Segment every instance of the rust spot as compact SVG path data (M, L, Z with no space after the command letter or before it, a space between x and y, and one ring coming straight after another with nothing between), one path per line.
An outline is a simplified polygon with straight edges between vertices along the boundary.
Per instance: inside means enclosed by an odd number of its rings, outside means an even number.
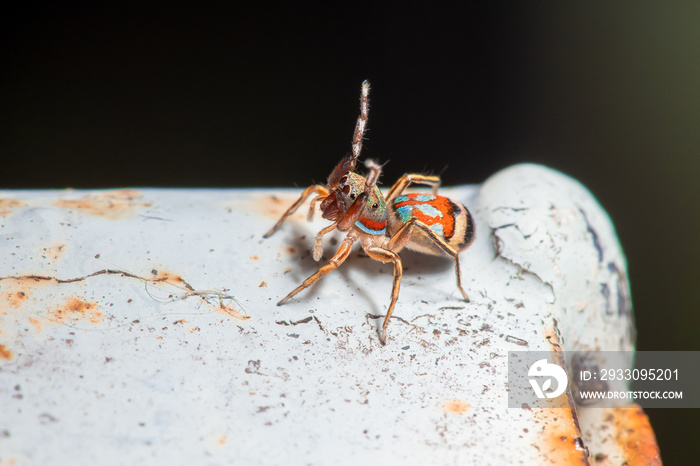
M589 464L586 450L582 443L580 431L574 418L573 410L568 408L547 408L536 411L536 418L541 419L542 431L540 436L542 440L541 451L544 457L550 464L580 464L585 465Z
M41 323L38 319L29 316L28 320L30 324L34 327L37 332L37 333L41 333L43 330Z
M186 284L185 280L180 275L174 274L167 272L159 271L154 269L150 272L155 276L151 281L158 282L163 282L173 284Z
M224 445L227 443L227 439L226 435L224 435L217 439L217 443L220 445Z
M173 274L162 270L152 269L151 274L155 277L150 279L144 280L148 282L167 284L177 288L181 291L177 293L170 294L169 298L174 299L181 299L193 296L199 297L203 303L212 309L226 314L240 320L248 320L251 318L231 305L224 304L224 297L223 293L216 290L198 290L194 288L183 278L179 275Z
M15 208L25 206L26 204L22 202L15 199L0 199L0 216L6 216L10 215Z
M291 196L288 198L283 199L274 194L270 196L265 196L254 200L260 212L264 212L265 216L277 218L281 217L294 202L293 197L297 196Z
M250 316L246 315L239 310L231 306L224 305L222 306L217 306L216 309L228 315L237 319L245 321L250 319Z
M254 211L268 218L278 220L298 198L302 191L290 190L288 194L276 195L264 194L260 194L252 196L249 201L244 202L247 206L251 206ZM293 215L300 219L307 215L309 203L313 196L304 203L304 205ZM234 209L240 208L240 202L228 204ZM270 227L274 224L274 220L270 225Z
M137 200L141 195L139 191L135 190L120 190L118 191L109 191L96 194L90 194L80 199L60 199L51 204L55 207L79 211L89 215L97 216L107 218L112 220L132 215L138 208L151 206L151 203L145 202L138 202Z
M448 400L443 403L443 408L446 412L456 414L465 414L471 406L469 404L461 400L456 399L454 400Z
M293 255L297 254L298 250L294 247L287 247L286 250L289 254Z
M615 439L618 447L622 449L624 457L627 463L631 465L660 465L662 464L659 450L653 430L647 417L642 408L635 404L626 407L613 409L613 414L616 432Z
M548 462L552 464L577 464L588 465L588 451L583 441L576 411L572 401L567 394L549 400L551 408L546 408L535 411L536 418L540 419L543 426L541 434L542 446L541 452ZM553 325L544 331L544 337L551 345L552 361L565 368L561 336L555 319Z
M259 256L255 255L251 255L253 256L250 256L250 259L254 261L258 261L259 260Z
M136 279L148 284L169 285L176 289L167 297L176 300L192 298L199 299L210 308L234 318L245 321L251 319L244 312L224 303L236 300L224 292L228 290L207 289L203 290L198 290L192 287L185 279L178 275L153 269L151 273L152 277L142 277L125 271L117 270L103 269L81 277L59 279L49 276L31 275L0 278L0 315L7 309L14 307L19 307L30 294L24 290L45 284L56 285L86 281L92 277L107 275ZM94 324L103 322L105 318L104 314L97 310L98 303L85 301L75 297L69 299L58 309L52 311L45 317L57 323L65 323L82 319L88 320ZM10 306L3 306L6 302Z
M56 244L50 245L41 249L41 256L46 259L50 262L55 262L62 258L66 251L66 244Z
M9 350L5 347L5 345L0 344L0 359L10 360L14 358L14 354Z
M267 287L267 282L263 281L261 281L259 285L259 287L263 288Z
M653 431L647 417L639 405L631 403L617 408L582 408L579 413L582 419L583 430L586 437L586 441L591 450L591 456L597 464L651 465L656 466L662 464L659 451Z
M0 301L5 302L10 305L9 306L17 308L21 306L28 298L30 294L22 289L18 289L18 287L9 286L7 291L0 293Z
M103 313L97 310L99 305L95 302L84 301L77 297L67 299L65 303L59 308L54 310L51 314L51 319L59 323L64 324L81 320L86 320L93 324L98 324L104 321L105 317Z

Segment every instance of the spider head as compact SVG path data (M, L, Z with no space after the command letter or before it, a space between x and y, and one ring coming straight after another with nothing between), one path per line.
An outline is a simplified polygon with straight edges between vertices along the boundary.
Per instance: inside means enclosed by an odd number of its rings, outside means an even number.
M321 202L320 207L323 218L335 221L341 218L351 206L355 200L364 190L365 178L353 172L356 164L356 159L351 154L342 159L331 174L328 181L328 187L330 194Z

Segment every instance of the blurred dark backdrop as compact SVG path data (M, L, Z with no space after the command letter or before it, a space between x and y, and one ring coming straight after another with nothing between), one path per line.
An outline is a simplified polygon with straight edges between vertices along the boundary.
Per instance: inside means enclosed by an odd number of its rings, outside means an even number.
M202 187L301 186L324 181L335 163L348 151L358 109L359 85L365 77L373 83L370 128L364 154L387 162L383 180L387 185L407 170L440 173L446 184L479 183L499 169L517 162L541 162L576 177L591 189L613 218L628 259L638 327L639 350L699 350L700 320L692 288L700 283L698 233L700 218L700 3L621 2L549 2L526 6L524 2L462 2L459 8L405 1L401 7L367 6L347 1L342 8L324 2L254 3L217 2L177 7L172 2L94 3L56 2L17 7L3 14L0 51L0 188ZM695 445L696 410L648 410L667 464L683 464Z

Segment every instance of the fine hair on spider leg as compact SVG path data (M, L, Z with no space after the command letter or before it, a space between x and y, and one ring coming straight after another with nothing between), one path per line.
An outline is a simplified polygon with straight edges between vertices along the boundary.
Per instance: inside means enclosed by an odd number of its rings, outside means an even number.
M353 137L352 148L353 157L356 161L362 151L362 143L368 120L369 108L369 98L370 84L366 79L362 84L360 103L360 114L357 121Z

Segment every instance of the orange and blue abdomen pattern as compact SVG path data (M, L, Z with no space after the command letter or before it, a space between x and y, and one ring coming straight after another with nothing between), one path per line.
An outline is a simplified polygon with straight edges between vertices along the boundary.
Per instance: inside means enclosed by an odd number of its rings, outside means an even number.
M458 251L465 250L474 240L474 229L472 217L468 210L461 204L442 196L419 193L411 193L398 196L394 199L387 215L390 236L413 218L426 225L437 235ZM441 250L424 234L419 234L407 244L408 248L431 254L442 254Z

